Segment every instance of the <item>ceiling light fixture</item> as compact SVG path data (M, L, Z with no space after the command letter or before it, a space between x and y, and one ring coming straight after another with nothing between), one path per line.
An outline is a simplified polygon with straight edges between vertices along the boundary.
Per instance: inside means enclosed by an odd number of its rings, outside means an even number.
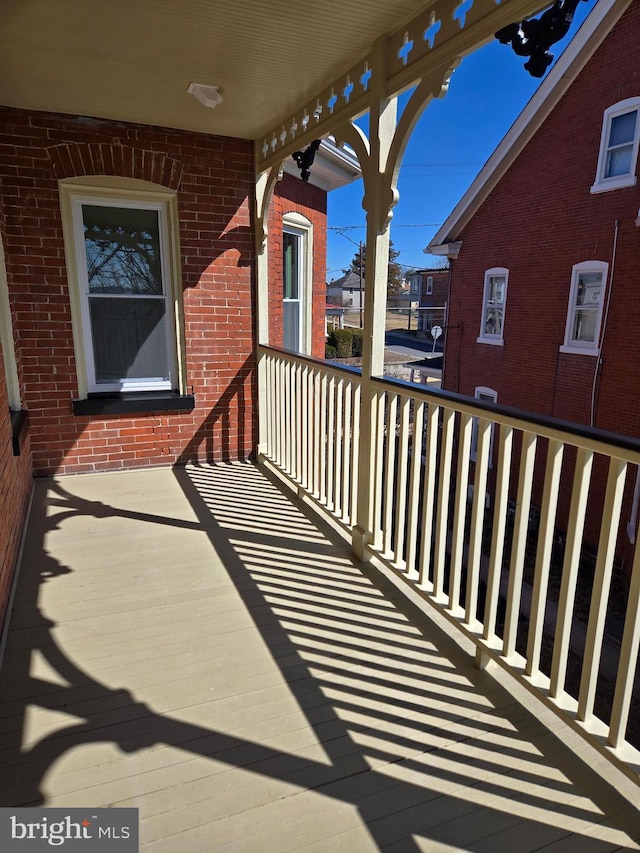
M187 92L195 97L205 106L209 108L214 108L221 103L223 99L220 94L218 86L209 85L192 82L188 87Z

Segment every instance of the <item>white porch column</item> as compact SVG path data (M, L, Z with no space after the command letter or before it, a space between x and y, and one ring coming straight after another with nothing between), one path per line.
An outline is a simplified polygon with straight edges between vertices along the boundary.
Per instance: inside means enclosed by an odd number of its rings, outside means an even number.
M397 200L397 191L395 187L395 170L389 160L397 124L397 97L386 98L383 91L386 78L388 51L387 39L375 43L373 54L374 61L370 107L369 155L361 160L364 188L363 206L366 212L367 235L366 248L361 419L360 425L357 518L352 539L353 554L360 560L368 559L367 545L371 542L373 530L374 496L371 486L376 462L375 439L376 406L371 377L383 375L389 245L389 226L391 211Z
M267 238L268 234L267 219L269 206L275 185L280 173L281 168L279 164L267 171L257 174L255 181L254 198L256 294L255 301L256 339L258 346L269 346L269 322L268 289L269 284ZM258 457L266 452L267 405L267 394L266 367L263 359L258 358L257 367L258 410L258 442L257 449Z

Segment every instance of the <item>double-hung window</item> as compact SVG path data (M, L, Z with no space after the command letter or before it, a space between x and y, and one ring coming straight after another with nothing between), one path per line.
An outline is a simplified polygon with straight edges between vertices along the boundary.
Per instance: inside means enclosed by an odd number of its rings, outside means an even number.
M487 343L499 345L503 345L503 331L507 289L508 270L504 268L493 268L486 271L485 277L480 334L477 340L478 343Z
M596 178L590 192L595 193L635 185L636 181L636 167L640 134L640 98L631 98L620 102L607 109L604 114Z
M82 187L61 187L68 253L74 261L70 264L74 329L80 394L179 390L177 320L179 313L177 267L171 241L172 197L167 193L106 192L84 191Z
M285 349L306 354L310 353L310 330L312 263L312 227L310 221L300 214L292 212L285 215L283 219L283 292L282 299L283 321L283 337L282 344Z
M564 343L560 350L564 352L598 355L600 332L608 267L607 262L589 261L577 264L573 267Z

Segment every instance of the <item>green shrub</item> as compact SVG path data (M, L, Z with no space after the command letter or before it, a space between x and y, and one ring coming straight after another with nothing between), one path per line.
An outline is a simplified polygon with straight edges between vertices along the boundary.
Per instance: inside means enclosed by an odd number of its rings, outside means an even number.
M337 348L329 344L325 345L325 360L334 360L337 356Z
M358 329L359 330L352 330L352 357L361 357L363 353L363 336L362 331Z
M334 329L329 338L329 345L336 347L338 358L349 358L352 356L353 340L352 329Z

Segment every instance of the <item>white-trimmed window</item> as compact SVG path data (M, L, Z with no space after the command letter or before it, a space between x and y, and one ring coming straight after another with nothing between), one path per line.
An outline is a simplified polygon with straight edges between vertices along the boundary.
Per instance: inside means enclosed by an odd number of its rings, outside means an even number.
M507 268L493 268L485 271L485 276L480 334L477 340L480 343L488 343L496 345L503 345L503 332L507 290L508 272Z
M491 388L484 386L479 386L475 388L474 395L475 399L486 402L497 403L497 391ZM474 418L473 421L471 443L471 450L470 457L473 462L477 459L478 440L478 418ZM492 467L493 441L494 430L493 425L490 428L489 467Z
M636 167L640 134L640 98L631 98L620 102L608 108L604 114L596 178L590 192L595 193L635 185L636 181Z
M6 384L9 408L13 412L18 412L21 408L20 391L15 353L14 339L8 290L4 252L2 241L0 241L0 342L2 346Z
M177 211L174 193L155 190L143 182L93 178L91 185L83 181L61 182L60 189L71 297L80 397L95 393L184 390L179 360L182 319L176 235Z
M608 263L597 261L586 261L573 266L564 344L560 348L561 352L580 353L590 355L599 355L599 340L608 268Z
M426 288L426 295L432 295L433 293L433 276L429 276L427 277Z
M312 224L307 218L297 212L289 212L283 218L283 348L305 354L311 354L311 316L313 271Z

